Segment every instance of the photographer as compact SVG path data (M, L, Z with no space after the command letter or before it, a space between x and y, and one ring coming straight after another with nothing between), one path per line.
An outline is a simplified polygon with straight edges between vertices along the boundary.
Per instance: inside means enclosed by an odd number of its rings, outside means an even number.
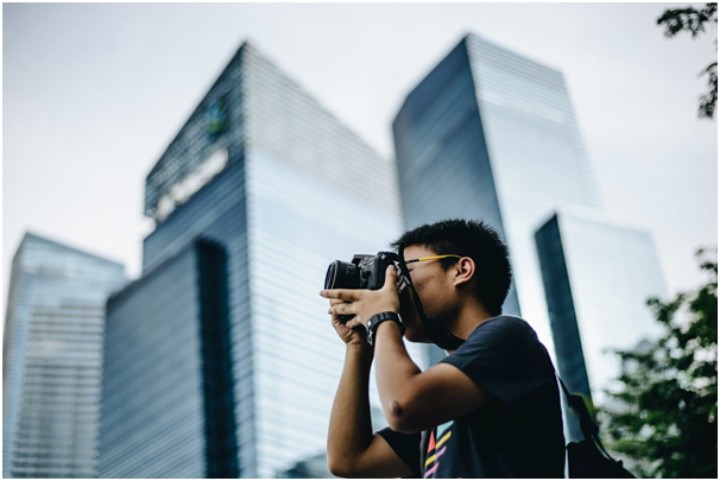
M331 322L346 345L346 358L331 414L328 438L328 465L333 474L345 477L563 477L564 445L559 394L551 359L529 324L520 318L501 315L501 307L510 287L510 270L507 249L495 232L481 222L450 220L417 228L404 234L397 242L400 271L391 264L384 273L384 284L378 289L324 289L320 295L330 300ZM422 373L409 356L402 339L403 333L410 342L434 342L449 351L447 357ZM390 427L373 434L368 395L370 368L374 359L381 404Z

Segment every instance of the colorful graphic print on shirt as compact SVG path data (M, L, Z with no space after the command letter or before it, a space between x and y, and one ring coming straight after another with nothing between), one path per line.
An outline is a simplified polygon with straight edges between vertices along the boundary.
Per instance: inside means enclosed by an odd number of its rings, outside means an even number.
M426 450L423 468L424 478L429 478L434 477L440 466L442 458L446 452L448 440L452 437L452 429L453 421L450 421L437 427L429 432L429 438Z

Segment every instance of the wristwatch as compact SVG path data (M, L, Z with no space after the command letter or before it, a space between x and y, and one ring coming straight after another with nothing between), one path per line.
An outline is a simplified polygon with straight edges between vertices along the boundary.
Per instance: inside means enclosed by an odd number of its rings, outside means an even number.
M405 333L405 327L399 315L394 312L386 311L374 315L368 320L367 327L367 341L371 346L374 345L374 339L379 325L386 321L393 321L398 325L401 335Z

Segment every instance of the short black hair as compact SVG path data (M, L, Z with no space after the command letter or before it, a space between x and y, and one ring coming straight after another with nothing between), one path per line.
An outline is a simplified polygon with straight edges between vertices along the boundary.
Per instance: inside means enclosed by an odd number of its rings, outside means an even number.
M477 267L475 275L477 287L476 295L491 315L499 315L504 301L509 291L512 276L507 247L496 231L483 222L471 220L450 219L431 224L426 224L406 232L391 245L401 254L406 247L413 245L425 246L438 254L455 254L470 257L475 261ZM443 259L443 267L446 268L457 261L453 259Z

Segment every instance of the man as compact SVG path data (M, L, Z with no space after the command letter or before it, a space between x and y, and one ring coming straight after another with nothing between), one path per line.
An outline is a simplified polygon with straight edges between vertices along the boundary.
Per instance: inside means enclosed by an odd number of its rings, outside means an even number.
M346 346L346 358L331 414L328 439L328 465L333 474L345 477L563 477L564 447L560 402L554 370L547 352L530 326L520 318L501 315L501 306L510 287L510 271L507 249L495 232L480 222L451 220L417 228L404 234L394 245L405 261L400 263L410 287L397 289L398 273L393 265L387 269L384 287L377 291L338 289L321 291L321 295L330 300L331 321ZM460 344L436 365L422 372L409 357L402 339L403 332L409 341L430 342L429 322L439 323ZM374 358L380 402L390 427L372 434L368 393L370 367ZM340 317L355 316L344 324ZM371 346L366 340L369 322ZM416 308L415 294L421 308Z

